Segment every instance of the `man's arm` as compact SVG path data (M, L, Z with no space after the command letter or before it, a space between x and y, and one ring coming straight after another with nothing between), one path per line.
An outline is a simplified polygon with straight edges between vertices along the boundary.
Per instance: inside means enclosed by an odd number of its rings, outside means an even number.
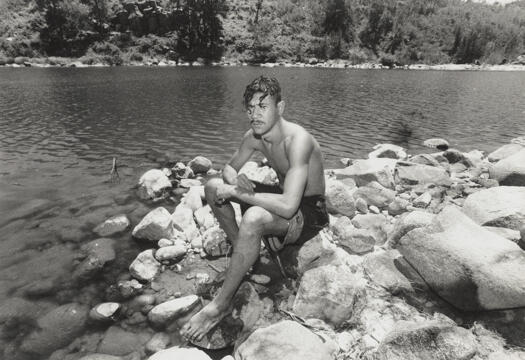
M238 172L243 165L250 159L255 150L253 143L253 135L250 129L244 136L238 149L233 155L229 162L224 166L222 173L223 180L227 184L233 185L237 185Z
M288 154L290 167L286 174L283 189L283 194L259 193L249 193L242 190L235 186L230 186L225 190L227 197L234 197L249 204L262 207L271 212L285 218L291 218L297 211L305 190L308 174L308 164L310 156L313 150L313 143L311 137L306 133L301 133L296 135L291 142Z

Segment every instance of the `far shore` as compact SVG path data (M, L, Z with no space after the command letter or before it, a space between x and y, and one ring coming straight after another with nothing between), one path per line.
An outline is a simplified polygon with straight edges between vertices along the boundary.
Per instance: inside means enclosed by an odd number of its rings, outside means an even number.
M518 64L514 63L500 65L484 64L440 64L436 65L420 64L415 64L400 66L386 66L379 63L367 62L369 63L353 64L346 60L329 60L309 61L308 63L300 62L286 62L250 63L233 60L225 60L217 62L193 61L181 61L153 59L139 62L128 62L117 65L111 65L101 62L87 63L81 59L75 58L65 58L52 57L48 58L15 58L13 62L2 64L0 61L0 67L11 67L15 68L26 67L35 67L39 68L56 67L74 67L78 68L93 67L108 67L113 66L136 67L186 67L209 66L234 67L235 66L257 66L270 68L277 67L312 68L362 69L367 69L426 70L467 71L525 71L525 64Z

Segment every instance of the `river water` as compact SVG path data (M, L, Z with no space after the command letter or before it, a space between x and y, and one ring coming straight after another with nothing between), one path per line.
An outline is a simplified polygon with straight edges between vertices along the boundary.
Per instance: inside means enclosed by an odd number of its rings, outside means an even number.
M119 276L138 252L138 248L127 233L117 238L117 260L101 278L90 284L71 284L68 277L74 267L75 255L82 244L96 238L91 228L108 217L120 213L126 213L134 226L153 205L139 202L133 189L142 173L169 160L187 161L197 155L207 156L218 169L226 162L249 125L241 104L244 86L260 73L276 76L281 82L286 103L285 118L299 123L316 136L322 147L328 167L337 167L341 157L364 157L376 143L388 142L404 146L412 153L423 150L422 141L431 137L443 137L458 149L491 151L515 137L525 135L525 72L409 71L236 67L197 67L193 68L94 68L0 69L0 303L20 296L43 306L74 301L91 305L104 299L105 287ZM121 182L115 185L108 181L113 157L117 157Z

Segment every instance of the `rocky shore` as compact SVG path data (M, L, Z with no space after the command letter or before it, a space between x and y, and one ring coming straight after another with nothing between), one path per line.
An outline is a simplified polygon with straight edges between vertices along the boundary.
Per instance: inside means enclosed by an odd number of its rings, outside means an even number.
M288 246L278 255L281 265L263 248L260 260L246 277L232 303L233 310L203 341L191 345L179 336L180 327L212 297L220 285L232 248L204 199L204 183L208 178L219 175L209 159L198 156L186 164L181 162L145 172L138 180L136 196L156 207L135 223L123 214L115 214L94 228L95 239L83 245L70 277L77 282L87 281L100 274L119 257L114 238L126 234L143 248L129 265L129 270L107 289L104 302L68 302L36 311L33 304L23 298L12 298L0 306L0 329L4 339L20 322L31 323L3 353L9 359L47 358L51 360L228 359L372 359L376 360L437 359L525 359L525 140L522 136L487 155L479 151L463 152L450 148L445 139L430 139L424 142L431 152L409 155L403 148L390 144L377 144L366 159L342 159L343 168L325 170L326 192L331 217L329 227L301 246ZM262 163L248 162L242 170L250 179L270 184L278 181L274 172Z
M220 66L224 67L239 66L257 66L269 68L278 67L312 68L363 69L369 70L374 69L422 70L467 71L525 71L524 58L522 61L513 63L500 65L486 64L441 64L437 65L421 64L416 64L400 66L386 66L379 63L369 63L355 64L346 60L321 60L313 58L305 62L250 63L242 62L235 59L223 59L220 61L206 61L203 59L198 59L194 61L177 61L173 60L148 58L141 61L134 61L124 62L122 66L170 67L181 66L181 67L198 66ZM91 59L87 61L75 58L60 58L56 57L44 58L33 58L20 57L9 59L0 59L0 67L10 67L14 68L29 67L43 68L54 67L74 67L78 68L95 67L108 67L111 65Z

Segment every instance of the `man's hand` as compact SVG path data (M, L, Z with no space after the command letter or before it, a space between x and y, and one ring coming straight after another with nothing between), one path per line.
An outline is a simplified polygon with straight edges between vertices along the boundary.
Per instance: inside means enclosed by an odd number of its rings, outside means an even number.
M241 174L237 176L237 181L236 185L239 191L244 192L252 193L254 192L255 184L251 182L245 174Z

